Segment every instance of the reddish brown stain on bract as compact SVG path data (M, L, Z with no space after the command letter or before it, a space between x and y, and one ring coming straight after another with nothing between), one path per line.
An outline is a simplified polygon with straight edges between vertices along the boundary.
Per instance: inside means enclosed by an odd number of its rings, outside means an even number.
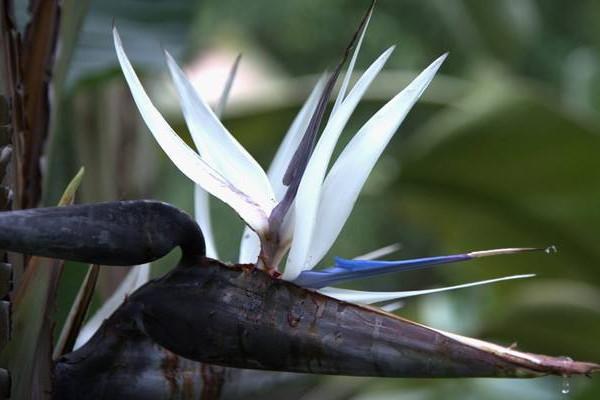
M207 400L218 399L220 395L225 379L225 369L222 367L211 365L206 364L202 364L201 369L201 373L203 381L202 395L200 399Z
M164 356L163 360L161 364L161 369L163 372L163 374L168 382L172 393L174 394L178 391L177 377L179 372L178 371L179 360L178 356L167 350L163 349Z

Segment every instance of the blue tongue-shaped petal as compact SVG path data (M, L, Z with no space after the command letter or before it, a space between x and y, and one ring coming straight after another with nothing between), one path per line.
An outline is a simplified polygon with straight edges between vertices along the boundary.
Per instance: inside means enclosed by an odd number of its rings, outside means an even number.
M428 257L424 258L413 259L394 261L366 260L345 259L340 257L335 257L335 266L342 269L353 272L372 273L376 273L394 268L394 271L409 271L439 264L444 264L469 260L473 258L468 253L452 255Z
M303 271L294 282L300 286L317 289L336 284L345 281L364 278L393 272L410 271L442 264L446 264L474 259L489 256L513 254L524 252L537 251L555 252L553 246L546 249L534 248L507 248L472 252L460 254L394 261L360 260L345 259L337 257L335 259L335 266L318 271Z

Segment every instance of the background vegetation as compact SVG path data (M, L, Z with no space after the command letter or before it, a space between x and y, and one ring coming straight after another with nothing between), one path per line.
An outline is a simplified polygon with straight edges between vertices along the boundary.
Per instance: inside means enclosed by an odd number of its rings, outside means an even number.
M600 3L596 1L522 0L481 1L469 0L379 0L358 63L363 68L389 45L398 44L393 56L354 117L345 137L438 55L449 50L450 56L432 85L405 122L372 175L347 226L330 254L351 257L397 241L404 246L394 257L403 258L499 247L557 245L559 253L497 258L361 282L354 287L376 290L403 290L442 286L512 274L536 273L538 278L407 300L399 314L438 327L508 345L517 341L520 349L600 362L600 247L597 242L600 227ZM163 47L198 72L216 58L224 79L237 52L244 54L239 79L224 119L227 126L263 165L267 165L292 118L318 74L335 63L368 2L352 0L289 0L284 2L225 0L93 0L72 2L61 29L61 57L57 61L53 134L47 164L45 204L55 204L66 183L82 164L86 167L80 202L149 197L165 200L192 211L192 184L170 164L142 124L118 69L110 35L113 18L120 30L126 48L156 100L183 137L189 138L163 64ZM471 379L449 380L368 379L323 377L317 381L289 383L274 389L290 398L315 399L483 399L563 399L561 379L550 378L528 381ZM242 225L228 208L213 201L218 245L222 259L235 261ZM63 318L81 281L83 269L69 264L62 281L59 315ZM596 399L600 393L600 380L572 379L570 399ZM116 268L102 274L98 302L112 290L125 270ZM175 253L155 266L154 275L174 264Z

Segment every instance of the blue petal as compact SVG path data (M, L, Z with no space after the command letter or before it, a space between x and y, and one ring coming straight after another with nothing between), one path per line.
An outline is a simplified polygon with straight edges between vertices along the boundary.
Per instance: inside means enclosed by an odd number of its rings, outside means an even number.
M418 269L433 265L457 262L469 260L474 258L468 254L456 254L458 255L438 256L414 259L395 261L363 260L346 259L339 257L335 257L335 266L350 271L354 271L358 272L386 270L390 268L394 268L394 271L400 270L404 271Z
M545 250L538 248L506 248L472 252L460 254L394 261L358 260L346 259L338 257L335 258L335 266L318 271L303 271L293 282L300 286L317 289L336 284L343 281L364 278L388 273L404 271L410 271L438 265L470 260L476 258L499 255L516 254L516 253Z
M351 260L335 257L335 266L319 271L303 271L294 282L300 286L312 288L320 288L336 284L343 281L369 277L381 274L403 271L409 271L428 267L433 265L450 263L469 260L474 258L467 254L460 254L456 255L442 256L396 261Z

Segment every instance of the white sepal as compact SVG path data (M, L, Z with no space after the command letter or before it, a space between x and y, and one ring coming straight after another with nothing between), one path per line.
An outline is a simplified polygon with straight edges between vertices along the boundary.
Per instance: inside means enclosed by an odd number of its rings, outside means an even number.
M314 267L321 260L309 256L311 252L312 238L315 227L322 185L333 151L338 140L351 115L358 103L393 51L393 46L378 57L364 73L335 113L331 116L320 138L308 163L300 184L294 206L296 214L302 216L302 224L296 224L294 228L293 240L283 278L290 280L295 279L301 271Z
M353 258L355 260L375 260L386 256L396 252L402 248L402 245L399 243L395 243L388 245L369 252Z
M210 166L179 137L152 103L145 91L124 51L117 29L113 28L114 42L119 62L135 102L147 126L161 147L180 171L207 191L233 208L238 214L251 228L260 233L268 231L268 218L275 204L261 204L256 200L236 187Z
M517 275L487 280L447 287L431 289L410 291L386 292L380 292L362 291L330 287L326 287L319 290L319 292L328 296L344 301L361 304L369 304L396 300L405 298L453 290L482 285L490 284L502 281L534 277L534 274L527 274L525 275Z
M366 20L359 38L350 61L339 89L337 97L331 112L331 115L333 115L341 104L344 99L356 62L359 53L363 42L364 37L370 21L373 12L370 12Z
M118 307L122 304L126 297L149 280L150 272L150 264L142 264L144 265L133 266L115 291L102 305L81 329L74 346L74 350L80 347L88 341L98 329L105 319L109 318Z
M293 155L307 128L311 115L313 114L325 85L325 76L321 76L297 115L294 119L276 153L268 171L268 176L272 186L276 198L279 202L285 194L287 188L282 181L287 168ZM240 244L239 263L255 263L260 253L260 241L256 234L249 229L245 227ZM291 240L291 234L292 230L289 225L294 222L290 215L292 214L291 209L284 221L280 234L283 242Z
M238 189L249 195L258 203L266 208L274 206L274 198L270 184L266 174L262 168L228 131L188 80L185 74L176 63L169 53L165 52L169 70L178 93L183 114L195 144L203 159Z
M384 311L389 313L393 313L399 309L404 307L405 303L402 301L393 301L395 302L388 303L379 307Z
M210 216L210 210L208 193L199 186L200 185L194 184L194 212L195 218L203 233L206 250L206 256L214 259L218 259L218 254L215 243Z
M215 244L214 235L212 228L210 213L210 200L206 191L196 184L194 192L194 197L195 217L204 235L206 250L206 256L214 259L218 259L218 252ZM230 71L218 104L214 112L217 117L220 118L225 109L239 65L242 55L238 55Z
M446 54L437 59L403 90L385 105L374 115L368 120L348 144L337 159L324 181L316 219L319 223L318 229L314 229L310 250L307 257L312 260L320 260L328 251L336 239L351 212L361 190L376 162L405 117L427 87L446 57Z
M282 199L287 189L282 181L290 162L300 143L307 129L311 117L315 110L324 88L326 81L326 77L322 76L312 90L309 96L294 119L276 152L268 171L268 176L272 186L273 190L278 201Z
M257 234L247 227L245 227L243 232L241 241L240 245L239 258L238 262L242 264L251 263L256 263L260 252L260 240Z
M214 109L215 115L220 119L221 119L226 107L227 103L229 99L234 80L235 80L241 59L241 53L236 58L232 66L227 78L222 92L218 103Z

